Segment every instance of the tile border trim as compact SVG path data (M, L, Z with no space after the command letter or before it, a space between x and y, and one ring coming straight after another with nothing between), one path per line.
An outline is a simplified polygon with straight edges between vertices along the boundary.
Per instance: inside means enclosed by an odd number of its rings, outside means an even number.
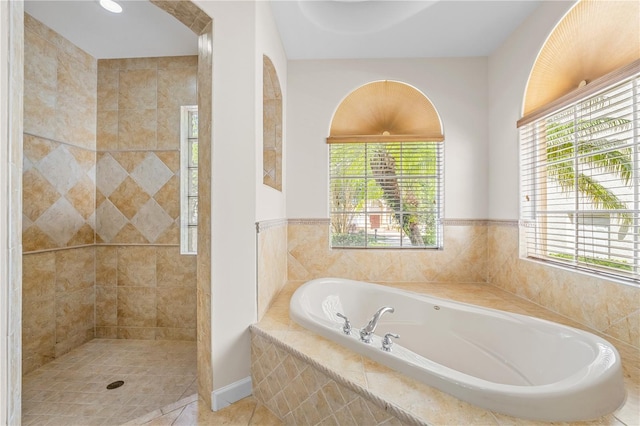
M256 227L256 232L259 233L266 230L273 228L280 227L286 227L289 222L285 217L280 219L275 219L269 220L259 221L255 223Z
M280 349L287 352L316 369L333 380L338 384L345 387L371 402L379 408L389 413L404 423L417 426L430 426L426 422L395 405L375 395L368 390L354 383L318 362L280 340L255 324L249 325L249 331L258 335L273 344Z

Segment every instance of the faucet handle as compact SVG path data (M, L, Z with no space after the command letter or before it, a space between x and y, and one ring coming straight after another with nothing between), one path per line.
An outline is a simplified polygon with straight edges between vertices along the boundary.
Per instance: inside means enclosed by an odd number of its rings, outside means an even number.
M393 342L391 339L392 337L397 339L401 337L397 334L393 333L386 333L382 341L382 346L381 348L383 351L390 352L393 344Z
M346 335L350 335L352 330L352 327L350 322L348 318L344 315L340 313L336 313L336 315L344 320L343 331Z

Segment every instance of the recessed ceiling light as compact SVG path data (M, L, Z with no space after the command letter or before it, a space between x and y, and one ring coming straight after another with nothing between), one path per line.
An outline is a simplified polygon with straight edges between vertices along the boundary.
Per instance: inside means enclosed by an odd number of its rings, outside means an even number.
M99 3L102 7L110 12L115 13L121 13L123 9L122 8L118 3L113 0L100 0Z

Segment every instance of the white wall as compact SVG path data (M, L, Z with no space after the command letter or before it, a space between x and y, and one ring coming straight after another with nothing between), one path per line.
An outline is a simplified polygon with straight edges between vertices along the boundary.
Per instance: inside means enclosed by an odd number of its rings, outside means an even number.
M541 48L552 30L574 3L574 1L556 1L552 2L542 2L538 9L489 57L489 169L489 219L517 219L519 215L519 152L516 122L522 115L523 98L530 72Z
M286 218L286 212L286 160L286 126L287 72L287 59L269 4L265 2L257 2L256 9L256 79L257 99L262 101L263 75L263 65L262 56L266 55L271 59L279 79L283 102L283 116L282 192L263 184L262 174L263 170L263 105L261 101L256 104L256 178L256 221Z
M213 18L213 97L211 211L212 285L211 320L213 387L216 390L250 376L250 340L248 326L257 321L256 262L256 240L255 221L260 220L285 217L284 194L262 185L262 73L263 53L270 57L281 79L284 97L286 94L286 67L286 59L268 3L259 2L197 1L198 6Z
M0 106L0 142L0 262L3 266L0 272L0 321L0 424L9 424L9 402L12 392L9 375L10 339L9 318L12 311L10 303L10 276L9 269L3 265L10 265L9 219L10 215L9 188L11 164L9 156L9 103L5 100L9 99L8 92L9 68L8 64L9 48L9 4L2 2L0 6L0 95L1 101Z
M397 80L411 85L422 91L435 106L443 122L445 141L445 181L444 201L446 218L467 219L485 219L488 213L487 190L487 149L488 139L487 116L487 58L440 58L436 59L422 59L290 61L288 66L287 183L287 217L292 218L328 218L328 151L326 142L333 113L344 97L363 84L378 80Z
M256 92L255 83L255 4L251 2L220 2L204 1L197 4L213 18L213 95L211 211L212 288L211 319L213 386L214 390L235 382L250 375L250 342L247 327L256 320L255 213L255 115Z

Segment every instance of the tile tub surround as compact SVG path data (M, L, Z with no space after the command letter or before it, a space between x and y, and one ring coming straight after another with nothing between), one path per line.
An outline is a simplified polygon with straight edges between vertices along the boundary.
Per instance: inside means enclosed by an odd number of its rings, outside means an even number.
M592 275L521 259L519 254L518 226L517 221L489 221L487 237L488 267L488 282L509 292L571 319L605 335L605 338L619 340L631 345L640 351L640 287L605 279Z
M444 250L416 249L389 249L330 249L329 237L330 225L329 219L289 219L287 232L288 246L288 280L297 280L304 281L329 276L334 276L358 280L385 282L486 282L487 276L486 260L486 241L487 231L486 220L455 220L445 221L444 232Z
M345 394L353 398L350 393L341 391L345 388L361 397L384 401L386 408L394 413L400 413L402 421L409 423L423 422L430 425L473 424L506 425L529 425L537 423L492 412L462 401L442 392L411 379L314 334L292 322L289 317L289 303L291 295L302 282L289 282L278 296L264 318L252 327L252 336L260 336L261 342L252 342L252 373L256 398L277 414L286 416L290 413L275 410L294 409L293 416L299 403L301 390L309 391L304 380L302 389L296 379L284 383L280 378L290 374L284 361L292 356L297 360L292 363L297 369L314 367L340 386L340 394L346 403ZM627 397L625 404L614 413L591 422L582 422L578 424L635 425L640 423L640 351L636 348L612 338L489 284L460 283L456 285L437 283L403 283L393 285L403 289L456 300L463 302L542 318L591 332L607 339L615 345L622 357ZM264 365L276 367L275 371L265 371ZM301 424L314 424L310 418ZM327 416L337 416L338 412L330 412ZM302 399L310 397L307 393L303 393Z
M406 282L425 283L449 283L454 286L460 283L489 283L603 333L607 336L640 348L640 287L621 283L586 274L519 258L518 221L444 219L444 250L385 250L329 249L329 219L289 219L287 229L287 278L291 281L303 281L330 276L382 283Z
M287 282L287 223L286 219L264 221L256 223L257 239L257 257L258 261L257 268L258 279L257 283L258 289L258 321L262 318L273 301L276 296Z
M196 365L195 342L146 341L94 339L28 375L23 378L23 402L22 425L52 424L57 425L118 425L158 409L196 393ZM108 391L105 386L117 380L124 380L124 386Z

